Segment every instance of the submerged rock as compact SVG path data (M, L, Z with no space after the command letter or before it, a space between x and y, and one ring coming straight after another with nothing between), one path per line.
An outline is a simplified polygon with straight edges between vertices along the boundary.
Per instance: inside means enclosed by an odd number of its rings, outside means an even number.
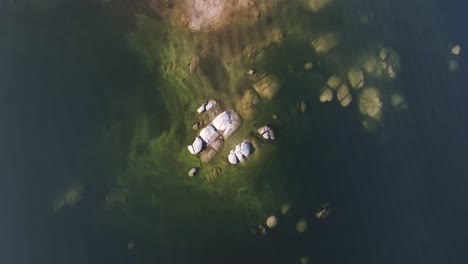
M307 8L316 13L322 10L333 2L333 0L306 0Z
M374 119L379 119L383 104L380 99L380 95L378 90L374 87L367 87L362 90L362 91L360 95L359 102L359 109L361 113L368 116L373 118Z
M319 54L323 54L328 52L333 49L338 45L340 36L339 33L335 32L328 32L319 37L311 42L311 45L315 52Z
M311 70L313 67L313 63L311 62L307 62L309 63L304 64L304 69L307 70Z
M257 93L263 98L270 100L278 93L280 85L277 79L269 75L264 76L260 81L256 82L253 86Z
M298 233L302 233L306 231L308 227L308 224L306 220L304 219L299 220L296 224L296 230Z
M322 103L326 102L330 102L332 101L334 96L333 92L330 88L326 87L323 87L319 98Z
M353 67L349 69L347 73L348 80L351 86L356 90L362 88L364 85L364 74L362 70L360 68L356 67Z
M278 222L278 220L276 216L272 215L273 216L269 216L266 220L266 223L267 227L271 228L275 228L277 226Z
M461 50L461 46L460 45L456 45L452 47L451 52L453 55L459 55Z
M351 103L353 98L351 94L349 94L341 101L340 102L340 103L342 107L346 107Z
M341 78L337 75L333 75L329 77L326 83L330 89L336 90L341 83L342 83Z
M188 149L191 154L198 154L201 150L202 152L203 146L203 141L201 137L197 136L192 144L188 146Z
M217 104L218 103L214 100L212 99L207 102L203 103L197 110L198 113L203 113L203 112L212 110Z
M200 62L200 57L198 55L194 55L191 60L189 66L189 71L192 75L195 72L198 67L198 66Z
M199 169L195 167L193 168L191 168L188 172L188 176L192 177L196 175L198 173Z
M337 93L337 98L340 102L340 103L343 107L347 107L352 101L352 96L347 85L344 83L338 88Z
M302 113L303 113L307 110L307 106L305 102L304 101L300 101L298 104L299 111Z
M236 102L236 108L242 116L242 117L246 119L250 119L254 117L257 113L256 108L260 101L260 99L257 93L252 89L248 89L243 95L240 100Z

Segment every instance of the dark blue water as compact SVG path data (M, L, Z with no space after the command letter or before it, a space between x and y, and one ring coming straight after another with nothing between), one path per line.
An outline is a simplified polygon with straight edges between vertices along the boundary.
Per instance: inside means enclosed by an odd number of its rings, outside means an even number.
M294 204L292 215L299 218L312 211L310 204L331 202L332 214L323 222L312 225L306 236L298 236L279 229L267 239L229 240L223 236L217 244L200 237L198 251L193 245L184 251L167 248L152 248L150 243L135 252L128 252L126 231L114 227L102 210L102 197L110 182L105 173L110 164L102 161L96 151L101 129L108 122L109 110L132 94L131 87L151 81L151 73L146 72L126 46L123 35L132 29L132 21L126 12L119 9L104 9L94 4L63 2L37 6L13 1L0 1L0 209L0 254L2 263L238 263L264 262L292 263L291 256L309 255L312 263L465 263L468 257L463 245L468 237L466 199L468 148L466 113L468 100L466 67L468 40L464 26L467 7L463 1L397 1L349 1L343 5L341 20L346 33L378 39L399 51L404 66L396 85L406 93L410 110L387 116L383 133L363 134L354 114L309 103L309 108L318 110L309 112L289 132L298 136L284 138L278 147L289 154L284 158L283 171L287 176L286 189ZM50 211L50 202L60 189L78 180L85 182L88 194L75 208L55 214ZM451 41L462 45L458 71L448 72L447 66ZM372 22L366 32L359 31L350 18L372 12Z

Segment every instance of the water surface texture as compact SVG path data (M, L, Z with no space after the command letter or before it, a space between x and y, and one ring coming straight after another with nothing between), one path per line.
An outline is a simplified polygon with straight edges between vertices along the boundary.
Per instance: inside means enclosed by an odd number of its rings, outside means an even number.
M197 0L18 1L0 0L0 208L0 254L2 263L466 263L464 244L468 235L466 198L467 174L467 96L465 3L458 0L443 1L241 0L237 1ZM203 143L202 152L192 156L187 147L217 115L227 110L238 113L240 122L232 135L225 135L212 144ZM234 166L227 157L244 139L251 143L252 153ZM257 130L267 124L274 132L275 140L264 139ZM216 100L215 108L198 114L196 110L210 100ZM195 176L187 176L191 168L196 168Z

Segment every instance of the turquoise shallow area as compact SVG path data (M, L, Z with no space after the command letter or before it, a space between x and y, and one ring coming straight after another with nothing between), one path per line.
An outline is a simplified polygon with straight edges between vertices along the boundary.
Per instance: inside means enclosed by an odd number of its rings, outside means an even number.
M0 263L300 263L301 256L307 256L310 263L462 263L467 256L463 249L464 238L468 233L464 223L468 212L464 204L467 169L465 165L467 150L465 113L467 109L466 40L461 1L357 1L339 1L322 13L313 16L294 3L278 2L280 7L267 23L219 33L191 33L168 26L164 18L135 13L130 1L121 1L111 5L73 1L27 2L0 1L0 205L4 210L0 219ZM271 74L281 85L279 93L272 101L261 99L252 118L246 118L235 139L251 138L259 147L246 165L232 167L221 156L208 165L189 155L186 147L196 134L191 127L199 118L194 111L203 100L215 97L227 107L237 107L245 91L265 73ZM368 82L380 88L385 111L372 132L364 129L356 97L349 107L343 108L336 102L325 104L319 102L320 89L331 74L345 76L348 67L357 63L365 52L377 52L381 46L392 47L401 56L401 72L396 80L369 78ZM309 42L326 31L341 32L341 43L336 50L325 55L314 53ZM409 107L405 112L386 108L394 91L404 94ZM256 127L269 123L277 132L277 140L268 143L255 133ZM262 51L251 57L236 56L249 41L265 44ZM259 227L272 213L278 217L278 226L263 235ZM203 57L203 64L191 75L187 68L194 54ZM330 216L319 220L313 216L325 204L329 204ZM296 223L305 218L309 228L303 233L296 232ZM463 50L457 58L450 54L452 44L460 44ZM200 174L190 179L186 172L193 166L201 167ZM450 72L446 65L454 58L459 62L458 71ZM281 41L275 42L274 27L285 28ZM258 71L253 77L244 73L251 67ZM303 68L310 60L314 65L312 71ZM288 214L280 214L285 205L291 205ZM301 114L300 102L305 103L307 110Z

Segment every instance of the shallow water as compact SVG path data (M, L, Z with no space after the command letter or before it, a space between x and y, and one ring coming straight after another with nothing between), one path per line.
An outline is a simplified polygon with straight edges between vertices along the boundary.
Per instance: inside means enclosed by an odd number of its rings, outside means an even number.
M6 211L0 219L2 263L264 263L299 263L301 256L308 256L311 263L461 263L467 257L462 245L468 233L464 225L467 214L464 190L466 183L467 126L464 120L467 81L463 8L461 1L440 2L436 1L339 1L319 15L312 15L295 4L281 3L266 24L224 30L218 33L189 33L166 26L164 19L133 14L133 10L122 5L100 5L93 3L54 2L39 4L0 2L0 115L3 125L0 144L1 204ZM249 77L237 65L248 65L278 78L282 84L278 96L271 101L262 101L254 118L245 120L236 140L253 134L255 128L265 123L271 124L277 132L277 140L270 142L259 141L259 148L248 165L232 168L219 158L206 165L188 154L186 147L196 133L190 128L196 119L195 110L203 100L213 97L232 108L259 74ZM356 97L350 107L342 108L336 101L326 104L318 102L320 88L331 74L346 75L346 70L360 59L362 53L372 51L381 45L391 47L401 56L401 71L395 81L369 79L387 99L395 90L405 95L409 108L405 111L392 110L386 100L382 116L374 131L364 130ZM272 43L256 58L237 61L236 57L248 43L265 41L276 26L288 29L279 43ZM329 30L341 31L342 43L331 53L317 55L310 46L311 39ZM79 190L84 186L81 200L54 212L53 204L71 190ZM257 228L271 213L280 217L278 226L263 236ZM207 58L194 74L189 74L188 65L194 53ZM321 221L313 215L325 202L330 204L330 215ZM295 231L297 221L306 218L309 230L300 234ZM201 174L191 179L185 174L191 166L202 166ZM449 53L452 44L462 45L461 53L457 58ZM460 63L456 71L448 71L448 61L454 58ZM222 175L211 180L209 171L221 167ZM291 209L284 217L280 213L283 203L291 203ZM308 107L304 114L299 111L297 104L303 100ZM303 65L311 60L315 65L311 71L304 70Z

